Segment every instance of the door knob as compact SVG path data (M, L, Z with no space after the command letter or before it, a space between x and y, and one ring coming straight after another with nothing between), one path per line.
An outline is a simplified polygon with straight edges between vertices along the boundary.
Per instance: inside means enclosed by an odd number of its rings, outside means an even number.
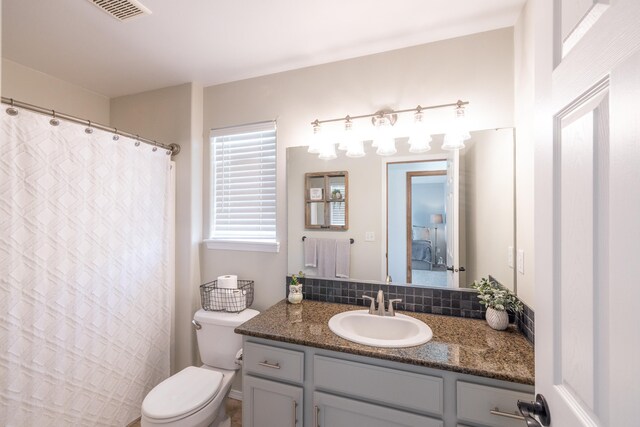
M518 401L517 405L520 412L524 417L528 427L534 427L549 426L551 421L550 412L546 401L543 395L537 393L535 402L530 402ZM537 416L539 421L534 418Z
M449 271L453 271L452 272L454 271L454 267L452 266L448 266L445 268Z

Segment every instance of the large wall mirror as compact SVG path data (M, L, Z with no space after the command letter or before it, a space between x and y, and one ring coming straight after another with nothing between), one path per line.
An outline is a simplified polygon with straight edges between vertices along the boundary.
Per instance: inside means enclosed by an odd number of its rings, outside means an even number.
M404 139L397 139L398 154L382 158L366 143L366 157L349 159L342 153L334 160L321 160L302 146L287 148L288 235L288 270L290 274L302 271L308 276L318 276L314 268L305 267L303 237L338 239L353 239L350 256L349 279L363 281L391 281L396 284L450 288L468 288L475 280L490 276L511 290L516 290L513 262L515 243L515 143L513 129L474 131L461 151L441 151L442 135L433 136L432 151L422 154L411 154ZM305 173L336 170L347 171L349 176L349 230L316 232L305 228Z

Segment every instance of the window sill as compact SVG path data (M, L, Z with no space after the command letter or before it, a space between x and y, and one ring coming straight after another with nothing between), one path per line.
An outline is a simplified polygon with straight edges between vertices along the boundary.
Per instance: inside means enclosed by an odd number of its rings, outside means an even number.
M246 241L226 240L206 239L204 242L209 250L224 250L239 251L262 252L279 253L280 246L280 242L268 242Z

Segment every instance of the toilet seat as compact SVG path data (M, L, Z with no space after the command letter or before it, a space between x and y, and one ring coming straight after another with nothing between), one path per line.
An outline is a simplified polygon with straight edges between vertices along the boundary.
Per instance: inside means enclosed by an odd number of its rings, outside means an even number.
M168 378L153 388L145 398L142 405L142 414L146 417L157 422L167 423L184 418L200 410L212 401L220 390L223 378L223 373L213 370L195 367L188 367Z

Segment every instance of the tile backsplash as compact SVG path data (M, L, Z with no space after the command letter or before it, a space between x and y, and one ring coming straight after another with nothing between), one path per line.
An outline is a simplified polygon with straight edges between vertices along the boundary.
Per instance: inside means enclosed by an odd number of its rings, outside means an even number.
M466 289L444 289L404 286L343 280L332 280L306 277L302 281L304 298L311 300L357 305L367 308L369 305L369 301L362 299L363 294L374 297L380 289L385 293L385 300L398 298L403 300L395 305L398 310L437 314L476 319L484 319L485 309L479 302L475 291ZM511 317L511 321L515 322L520 331L526 336L529 341L534 342L534 311L525 305L523 312ZM287 277L287 284L291 278ZM286 291L288 295L288 285Z

